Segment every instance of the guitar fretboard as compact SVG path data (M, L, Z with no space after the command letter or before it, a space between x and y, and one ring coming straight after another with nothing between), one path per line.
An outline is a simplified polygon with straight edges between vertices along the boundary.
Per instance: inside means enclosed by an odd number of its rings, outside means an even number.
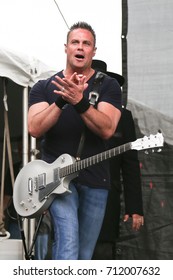
M111 158L117 155L125 152L131 149L131 142L129 143L127 143L118 147L113 148L105 151L96 155L92 156L82 160L77 161L74 163L64 167L60 169L60 174L59 172L60 178L61 178L77 172L81 170L85 169L91 166L99 163L103 161Z

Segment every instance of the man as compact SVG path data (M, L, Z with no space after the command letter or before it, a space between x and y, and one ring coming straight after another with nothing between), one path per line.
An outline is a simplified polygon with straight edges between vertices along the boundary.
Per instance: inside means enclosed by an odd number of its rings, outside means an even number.
M42 149L42 159L49 163L53 162L60 156L65 153L71 156L76 157L81 137L85 129L85 140L81 156L81 160L103 151L107 148L107 140L112 136L115 131L121 115L121 89L116 80L109 77L105 77L100 87L100 96L95 108L89 102L89 94L92 90L93 84L96 74L95 70L91 68L92 60L96 52L96 36L94 31L91 26L84 22L78 22L71 27L67 35L67 41L65 45L65 52L67 56L66 69L58 73L46 81L40 81L31 89L29 102L28 125L30 134L35 137L44 137ZM101 227L105 210L108 192L110 185L109 163L106 160L100 163L87 168L79 172L78 176L70 182L69 187L71 193L65 196L61 195L57 195L49 208L53 224L54 230L53 259L91 259L93 252Z
M131 219L132 227L133 231L139 230L144 223L142 195L141 178L138 156L138 152L135 150L131 150L110 159L111 186L111 190L109 192L105 214L101 230L94 253L93 259L115 259L115 251L116 241L119 236L119 228L121 209L120 205L121 203L121 198L122 186L123 184L123 193L125 205L123 220L126 222ZM115 133L109 141L110 148L122 145L136 140L136 135L134 122L132 114L127 108L123 108L120 120ZM124 83L124 77L116 73L108 72L106 62L99 60L93 60L92 67L109 75L117 80L122 87Z

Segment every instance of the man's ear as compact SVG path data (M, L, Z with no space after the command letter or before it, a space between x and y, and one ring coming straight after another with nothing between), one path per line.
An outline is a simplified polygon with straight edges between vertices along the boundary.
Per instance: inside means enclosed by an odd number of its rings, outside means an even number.
M67 44L64 44L65 49L65 53L67 53Z
M93 58L95 56L97 48L95 46L93 53Z

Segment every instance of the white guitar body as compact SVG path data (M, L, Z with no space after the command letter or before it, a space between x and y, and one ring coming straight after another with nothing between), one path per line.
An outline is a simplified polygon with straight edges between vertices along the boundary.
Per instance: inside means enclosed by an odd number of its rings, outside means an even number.
M60 168L67 166L75 162L74 158L67 154L63 154L52 163L50 164L45 162L41 160L36 160L29 162L26 170L24 166L19 173L15 181L14 188L13 200L16 211L20 216L33 218L41 214L49 207L53 200L56 195L61 194L66 194L70 192L69 188L69 184L72 179L78 176L77 172L69 175L65 177L59 178L58 172Z
M36 160L30 162L22 168L17 177L15 181L13 195L13 200L16 211L20 216L29 218L33 218L41 214L49 207L53 200L56 195L61 195L65 194L70 193L69 184L71 180L78 176L78 172L102 161L110 158L125 152L129 150L142 150L154 148L158 147L162 147L164 141L163 136L160 132L155 135L145 136L133 142L130 142L103 152L99 154L77 161L72 157L68 154L63 154L56 160L51 164L49 164L41 160Z

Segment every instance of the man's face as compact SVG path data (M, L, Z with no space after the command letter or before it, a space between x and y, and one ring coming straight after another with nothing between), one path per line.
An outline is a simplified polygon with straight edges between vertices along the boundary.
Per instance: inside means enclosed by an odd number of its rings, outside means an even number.
M78 28L80 29L78 29L73 30L69 35L69 37L68 41L66 46L65 44L65 51L67 55L67 66L69 66L73 68L77 68L84 69L91 66L92 60L95 54L96 49L94 44L94 40L93 36L91 32L87 30Z

